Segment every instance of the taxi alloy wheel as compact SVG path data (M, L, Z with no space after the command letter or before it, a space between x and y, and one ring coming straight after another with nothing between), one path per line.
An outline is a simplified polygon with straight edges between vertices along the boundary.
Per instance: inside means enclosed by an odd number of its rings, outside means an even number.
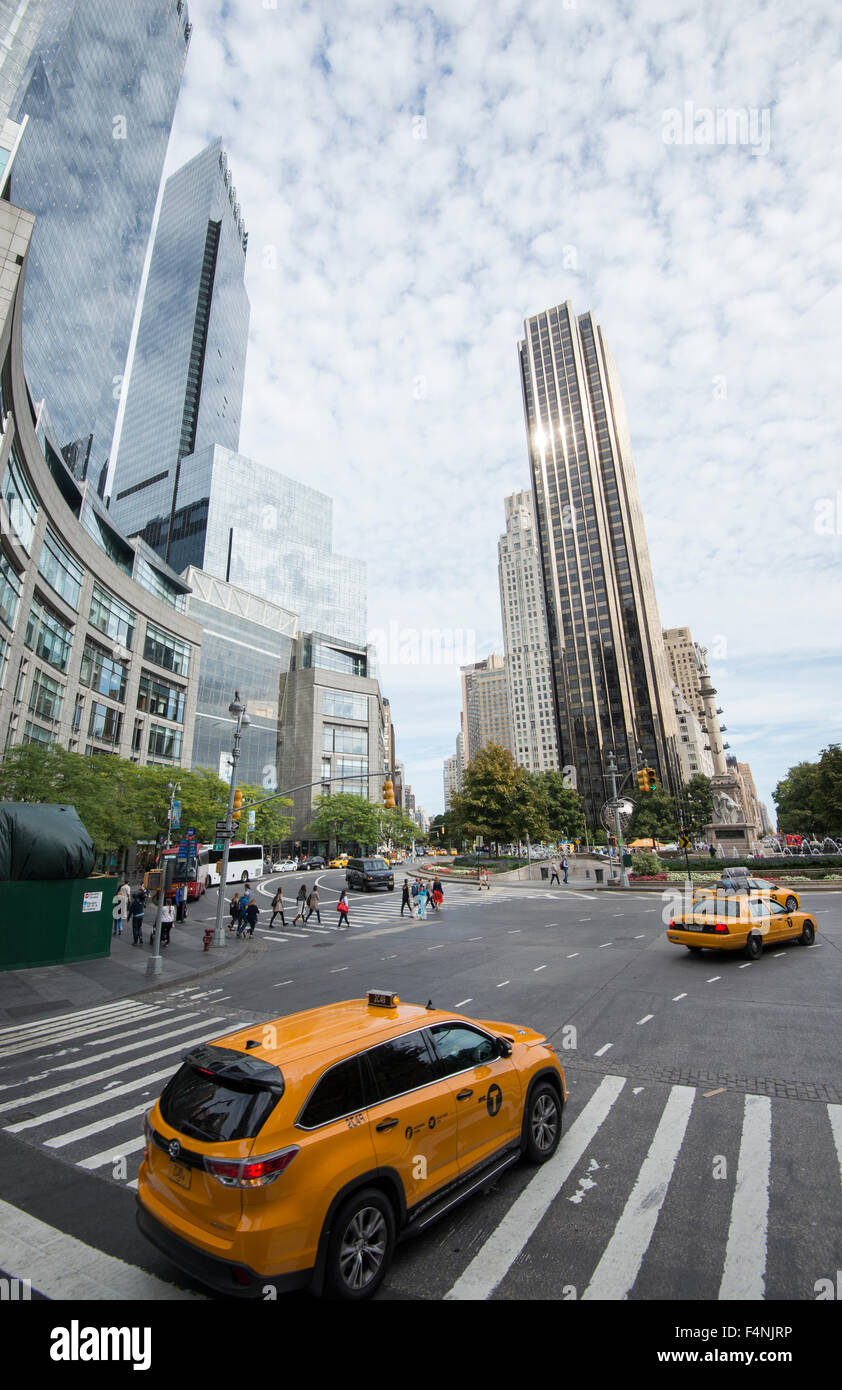
M803 926L802 932L798 939L800 943L808 946L813 944L815 937L815 929L814 925L811 921L807 920Z
M786 911L790 913L798 910L798 900L790 894L786 899L784 906Z
M545 1082L538 1085L530 1098L527 1119L526 1148L526 1157L533 1162L545 1162L556 1152L561 1136L561 1107L557 1092L550 1083Z
M391 1205L383 1193L375 1189L367 1189L353 1195L342 1207L334 1222L328 1258L327 1283L331 1292L343 1299L360 1300L370 1296L380 1284L390 1264L395 1238L395 1223Z
M751 960L755 960L759 959L762 953L762 940L758 935L754 934L749 936L745 948L745 955Z

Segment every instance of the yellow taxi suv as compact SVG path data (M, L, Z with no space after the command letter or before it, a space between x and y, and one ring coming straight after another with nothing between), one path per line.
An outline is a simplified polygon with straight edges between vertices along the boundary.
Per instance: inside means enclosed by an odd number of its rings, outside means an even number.
M191 1050L144 1121L145 1151L139 1175L137 1219L140 1231L174 1263L213 1289L232 1296L253 1297L300 1288L354 1301L369 1297L384 1280L397 1240L417 1233L521 1159L540 1164L551 1158L559 1144L566 1091L564 1072L548 1039L526 1026L481 1020L401 1002L394 993L370 991L365 998L336 1003L250 1027Z
M712 887L694 889L693 899L722 893L733 894L745 894L749 897L761 897L775 901L785 908L788 913L800 911L801 906L799 896L790 889L782 888L766 879L747 876L743 878L717 881Z
M814 942L816 927L808 912L790 912L776 900L739 894L702 897L693 901L689 911L677 914L670 920L667 930L668 940L695 953L707 948L729 951L741 951L751 960L758 960L765 946L793 940L808 946Z

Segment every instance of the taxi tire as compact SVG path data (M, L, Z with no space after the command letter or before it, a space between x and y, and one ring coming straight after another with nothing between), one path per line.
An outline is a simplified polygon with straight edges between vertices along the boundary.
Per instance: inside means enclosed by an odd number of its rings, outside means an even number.
M798 910L798 900L793 896L791 895L786 898L784 906L786 910L789 914Z
M701 954L703 948L701 946L691 945L687 945L686 948L688 951L694 954Z
M744 949L744 953L749 960L758 960L762 954L762 940L758 935L754 934L749 936Z
M558 1147L562 1130L562 1103L555 1087L548 1080L538 1083L529 1094L524 1114L524 1146L523 1153L526 1160L533 1163L544 1163L552 1157ZM536 1138L534 1131L535 1126L546 1132L546 1128L554 1123L555 1127L554 1137L542 1143L540 1138Z
M325 1290L329 1296L347 1301L360 1301L372 1295L379 1286L390 1266L395 1244L396 1232L394 1209L387 1196L378 1188L366 1188L353 1193L342 1205L332 1221L325 1268ZM343 1242L376 1226L377 1239L384 1238L384 1247L379 1266L361 1288L353 1288L343 1276L341 1256ZM383 1219L378 1225L377 1214Z
M802 932L797 939L800 943L808 946L813 944L815 937L815 925L809 920L804 923Z

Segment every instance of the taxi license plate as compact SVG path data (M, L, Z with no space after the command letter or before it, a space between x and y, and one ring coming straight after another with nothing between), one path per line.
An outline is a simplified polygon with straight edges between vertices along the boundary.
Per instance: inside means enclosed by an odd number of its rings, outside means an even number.
M191 1185L192 1173L190 1169L181 1164L170 1161L169 1177L172 1182L184 1188L189 1189Z

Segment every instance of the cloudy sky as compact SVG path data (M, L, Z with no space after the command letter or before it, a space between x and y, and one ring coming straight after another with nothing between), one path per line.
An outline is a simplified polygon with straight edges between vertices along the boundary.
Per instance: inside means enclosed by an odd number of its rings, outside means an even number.
M502 647L495 552L506 494L529 484L516 348L525 317L569 298L577 312L593 309L615 357L625 395L663 626L686 625L707 646L733 752L750 762L763 800L790 765L840 738L842 491L838 425L840 322L840 185L842 34L832 5L664 0L438 0L433 5L366 0L189 0L194 31L166 172L223 135L249 234L247 281L253 312L240 450L335 497L335 549L369 561L369 626L382 632L452 630L442 661L381 666L408 778L429 814L443 808L441 761L454 750L460 707L458 661ZM706 111L741 108L751 116L741 141L710 125Z

